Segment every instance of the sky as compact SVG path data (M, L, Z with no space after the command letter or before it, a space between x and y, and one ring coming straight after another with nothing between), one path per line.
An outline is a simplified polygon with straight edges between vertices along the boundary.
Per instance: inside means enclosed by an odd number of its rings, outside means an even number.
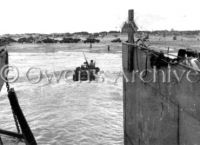
M120 31L123 24L127 19L129 9L134 9L135 16L135 21L139 28L139 30L172 30L170 29L179 30L200 30L200 2L197 0L0 0L0 34L8 34L31 33L55 33L78 32L82 31L95 32L115 30Z

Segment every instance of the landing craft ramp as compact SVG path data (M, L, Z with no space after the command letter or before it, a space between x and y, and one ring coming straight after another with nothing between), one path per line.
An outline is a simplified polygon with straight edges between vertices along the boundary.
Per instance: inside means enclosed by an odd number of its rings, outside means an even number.
M190 75L188 81L187 75L187 71L192 73L192 69L186 66L179 64L171 64L169 58L165 59L161 59L156 63L161 64L157 67L156 80L157 81L153 82L153 73L149 70L152 70L152 61L151 56L158 56L159 52L145 48L145 49L134 44L126 43L122 43L122 62L124 74L123 88L124 114L124 139L125 145L199 145L200 141L200 88L199 90L200 80L199 75ZM169 81L169 66L171 69L171 78ZM138 73L133 77L135 71L143 72L142 74ZM172 72L172 70L176 72L177 76ZM162 80L165 75L166 80ZM180 81L176 77L181 78ZM154 64L156 66L155 61Z

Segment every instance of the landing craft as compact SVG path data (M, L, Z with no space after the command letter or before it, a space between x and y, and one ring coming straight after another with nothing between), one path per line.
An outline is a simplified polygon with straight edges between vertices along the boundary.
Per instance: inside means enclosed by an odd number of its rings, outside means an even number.
M18 141L18 143L25 143L25 145L37 145L37 143L31 130L27 121L19 104L17 96L15 92L14 88L10 88L8 76L9 70L9 58L7 50L1 47L2 46L6 47L7 43L8 44L10 43L4 42L6 43L0 42L0 70L0 92L4 84L5 84L7 90L7 94L8 98L11 108L13 116L14 121L17 131L18 132L14 132L7 130L5 130L0 128L0 145L4 145L4 144L9 142L10 139L8 138L14 138L12 139Z
M95 63L92 59L90 62L90 65L88 62L86 58L84 53L83 53L85 60L85 61L81 67L76 67L75 71L74 69L73 81L92 81L96 79L96 77L95 77L98 73L100 71L99 67L97 67L96 68Z
M123 89L124 135L124 145L137 145L141 144L156 145L181 145L185 144L192 145L199 144L200 140L199 136L200 128L199 124L200 120L199 118L200 106L199 108L200 100L200 92L199 88L200 84L199 78L200 70L199 52L188 49L178 49L178 55L171 55L168 48L166 53L153 49L147 45L148 39L135 41L134 33L136 32L133 26L135 25L134 18L134 10L129 10L127 27L128 33L128 42L122 42L122 68L124 73L123 84ZM134 84L125 80L131 80L133 73L138 71L146 72L143 76L143 73L139 79L135 79ZM155 74L156 80L155 82L147 82L152 79L151 73L148 72L155 68L160 72ZM163 79L168 73L172 74L167 83L164 83ZM187 72L187 75L182 75L182 72ZM193 74L189 75L191 71ZM173 51L172 54L176 52ZM181 74L182 78L179 74Z

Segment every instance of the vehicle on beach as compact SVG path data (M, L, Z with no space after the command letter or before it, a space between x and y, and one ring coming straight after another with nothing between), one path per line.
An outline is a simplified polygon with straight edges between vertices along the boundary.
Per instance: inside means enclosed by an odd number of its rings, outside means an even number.
M82 42L87 43L99 43L100 41L101 40L90 38L88 38Z
M113 40L110 42L115 43L121 43L123 41L119 38Z

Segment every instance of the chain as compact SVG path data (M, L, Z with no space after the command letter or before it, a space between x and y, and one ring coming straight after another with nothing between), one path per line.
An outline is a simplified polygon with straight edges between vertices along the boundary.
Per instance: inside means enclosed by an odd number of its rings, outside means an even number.
M10 88L7 77L6 79L6 83L7 93L9 93Z

